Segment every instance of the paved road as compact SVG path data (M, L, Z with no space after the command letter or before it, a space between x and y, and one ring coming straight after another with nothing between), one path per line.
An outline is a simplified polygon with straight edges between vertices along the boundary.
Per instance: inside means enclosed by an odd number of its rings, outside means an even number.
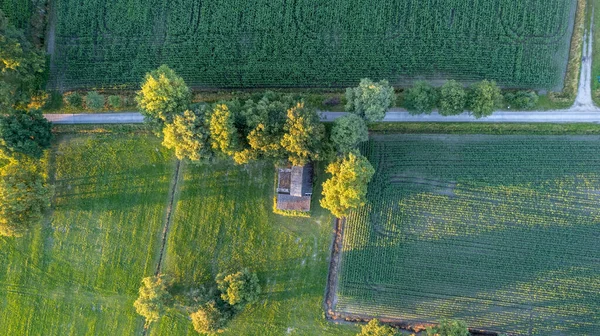
M45 114L45 117L50 121L56 124L120 124L143 123L143 117L140 113L134 112L126 112L122 113L110 113L88 114Z

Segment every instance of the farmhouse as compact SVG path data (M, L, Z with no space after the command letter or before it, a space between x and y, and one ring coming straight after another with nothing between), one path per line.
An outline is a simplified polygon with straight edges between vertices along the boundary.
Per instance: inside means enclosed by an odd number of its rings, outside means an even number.
M303 166L297 166L282 168L278 168L278 182L276 207L280 210L289 210L306 212L310 211L310 206L312 194L313 172L313 165L310 163Z

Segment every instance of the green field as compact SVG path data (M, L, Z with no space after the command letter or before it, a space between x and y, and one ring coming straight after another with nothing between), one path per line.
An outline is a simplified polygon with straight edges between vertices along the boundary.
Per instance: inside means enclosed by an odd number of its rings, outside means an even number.
M19 28L28 28L29 20L32 14L33 5L31 0L0 0L0 9L9 19L11 23L15 26Z
M336 311L360 315L392 317L408 321L435 321L447 317L463 319L472 327L524 335L600 335L600 156L600 136L397 135L374 137L363 149L377 170L369 187L368 204L351 215L345 229Z
M172 156L160 146L160 142L154 137L139 135L125 136L63 136L52 150L50 172L55 179L56 193L53 212L49 213L46 220L24 238L0 238L0 335L139 335L144 324L131 305L136 298L141 277L154 274L170 182L174 169Z
M275 173L273 165L269 163L259 163L241 167L223 163L209 166L186 166L182 188L179 194L174 223L169 236L165 267L165 272L174 275L179 284L191 286L210 282L218 272L231 272L247 266L258 273L263 290L259 303L249 307L233 320L224 335L354 335L358 328L353 326L338 326L324 320L322 304L327 275L329 250L332 237L332 217L314 202L312 219L283 217L272 213L273 186ZM177 313L172 313L150 329L150 335L196 335L187 316ZM324 172L320 171L317 179L322 182Z
M576 0L521 0L507 1L485 0L478 1L448 0L430 1L426 7L419 0L379 0L375 1L345 0L326 1L306 0L284 1L263 0L251 1L233 0L215 1L185 0L121 0L103 1L56 0L54 4L56 11L56 51L51 84L59 88L137 86L146 72L164 63L173 67L191 86L204 88L225 87L319 87L355 85L362 77L385 78L394 84L405 84L416 78L440 79L451 78L468 81L492 79L505 86L561 89L565 74Z

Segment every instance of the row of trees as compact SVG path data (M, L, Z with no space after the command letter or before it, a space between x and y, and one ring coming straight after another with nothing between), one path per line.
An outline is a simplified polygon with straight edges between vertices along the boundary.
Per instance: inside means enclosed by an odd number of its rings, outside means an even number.
M363 81L359 87L351 90L349 102L353 107L353 113L336 120L328 137L315 109L306 105L301 96L268 92L242 102L235 100L219 102L211 105L192 104L190 91L183 79L167 66L163 66L147 74L137 98L140 110L163 138L163 146L174 150L177 157L195 162L206 162L216 158L228 158L239 164L245 164L258 159L272 160L279 164L303 165L312 161L332 161L326 169L332 176L324 185L322 205L338 217L346 216L348 211L364 203L368 183L374 172L368 160L359 154L356 148L359 143L368 140L368 132L365 120L383 115L393 100L393 92L378 83ZM378 108L376 102L382 102Z
M462 321L456 320L444 319L436 326L427 328L425 332L427 336L470 336L467 325ZM393 336L398 335L397 330L389 326L381 324L377 319L372 319L369 323L361 327L361 332L356 336Z
M254 303L258 300L261 290L257 275L246 268L238 272L227 275L223 273L216 276L215 283L207 288L203 286L184 291L181 290L181 285L177 286L171 277L164 275L143 278L138 298L134 303L137 312L145 318L146 327L155 322L169 310L174 310L189 316L197 333L209 334L218 333L223 331L228 321L236 314L242 311L246 305Z
M533 91L524 91L508 92L503 96L501 90L494 81L489 81L485 80L474 84L470 88L465 88L459 83L453 80L449 80L440 89L436 88L426 81L417 81L413 87L409 88L404 96L404 105L411 114L430 114L436 107L441 115L447 116L460 114L467 110L475 117L479 118L491 115L494 110L503 106L503 103L512 107L520 109L531 109L536 105L538 98L537 94Z

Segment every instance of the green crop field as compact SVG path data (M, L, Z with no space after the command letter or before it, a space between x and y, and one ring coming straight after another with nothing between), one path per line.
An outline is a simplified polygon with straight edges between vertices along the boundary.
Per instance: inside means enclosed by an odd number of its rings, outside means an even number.
M524 335L600 335L600 173L600 136L396 135L375 137L362 148L377 170L369 189L367 205L352 214L346 223L336 311L348 313L391 317L409 321L435 321L447 317L463 319L472 327Z
M225 335L354 335L358 328L350 325L342 326L334 325L324 319L322 305L327 276L329 249L332 236L332 216L317 206L319 202L313 202L313 215L312 219L283 217L272 213L275 168L269 163L259 163L242 167L224 163L219 163L209 166L186 166L173 224L169 236L164 269L166 273L172 274L181 285L191 285L209 283L218 272L228 272L247 267L257 272L263 288L259 303L247 308L232 320ZM151 327L149 335L196 335L187 316L173 312ZM322 181L324 173L320 171L317 180Z
M133 306L141 278L153 274L156 264L170 181L174 172L173 157L160 146L160 142L153 137L140 135L127 136L101 136L63 137L53 149L50 161L50 173L55 176L56 196L54 202L55 209L40 226L23 238L0 238L0 335L132 335L141 333L143 323Z
M0 0L0 11L2 11L16 27L21 28L27 28L32 12L33 8L32 1L28 0Z
M188 0L56 0L54 4L56 11L56 51L51 84L59 88L93 87L121 85L136 87L147 71L164 63L170 65L193 87L318 87L355 85L361 77L384 78L395 84L405 84L416 78L440 79L451 78L468 81L491 78L504 86L562 89L575 10L575 0L484 0L476 1L454 0L435 0L423 5L422 0L336 0L328 1L306 0L283 1L265 0L250 1L236 0L212 1Z

